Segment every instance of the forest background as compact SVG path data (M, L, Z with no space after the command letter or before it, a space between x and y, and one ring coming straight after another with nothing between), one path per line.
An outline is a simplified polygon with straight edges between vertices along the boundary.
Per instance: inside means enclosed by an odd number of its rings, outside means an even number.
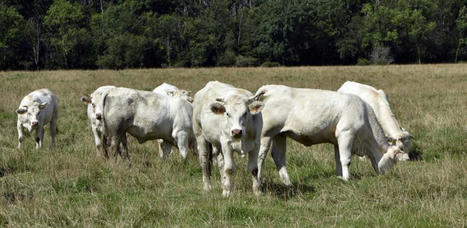
M0 70L75 69L104 69L182 67L241 66L280 66L375 64L389 64L457 62L467 60L467 0L247 0L27 0L0 0Z

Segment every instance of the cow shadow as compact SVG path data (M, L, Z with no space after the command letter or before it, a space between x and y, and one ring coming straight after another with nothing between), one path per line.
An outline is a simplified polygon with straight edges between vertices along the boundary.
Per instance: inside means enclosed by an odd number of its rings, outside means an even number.
M295 183L294 182L292 186L287 186L281 183L277 183L267 180L263 182L263 192L266 192L270 193L276 197L281 199L286 200L290 199L302 194L315 192L316 190L315 186L307 184L299 183Z
M423 153L420 147L414 142L413 142L409 152L409 160L412 161L419 161L423 160Z

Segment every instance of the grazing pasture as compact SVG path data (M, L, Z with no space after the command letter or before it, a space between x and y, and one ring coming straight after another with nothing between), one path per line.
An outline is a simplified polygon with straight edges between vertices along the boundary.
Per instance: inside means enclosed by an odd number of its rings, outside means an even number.
M68 227L73 226L176 226L183 227L206 226L298 227L309 226L458 227L467 226L467 213L467 64L450 65L416 65L268 68L231 68L106 70L80 71L0 72L0 225ZM120 157L107 160L101 154L97 154L85 107L79 97L89 94L102 85L115 85L150 91L163 82L196 92L211 80L219 80L254 92L263 84L282 84L290 86L336 90L347 80L358 81L384 90L388 96L394 113L400 124L415 137L411 155L417 161L401 162L390 172L381 176L376 175L369 161L361 161L353 156L350 171L353 178L346 183L336 177L333 146L329 144L306 147L287 139L287 166L294 187L283 187L269 153L266 161L264 175L264 194L258 198L252 193L250 176L246 169L247 159L236 155L237 169L233 176L234 189L231 198L222 198L218 167L213 168L213 189L210 193L202 192L202 171L196 156L189 154L186 161L182 161L179 153L172 153L166 163L162 162L155 141L138 144L134 138L129 137L129 149L132 166L129 170ZM51 149L48 125L42 150L36 150L32 136L25 138L23 151L17 149L16 115L14 111L24 96L33 90L46 87L50 89L58 96L59 109L57 145Z

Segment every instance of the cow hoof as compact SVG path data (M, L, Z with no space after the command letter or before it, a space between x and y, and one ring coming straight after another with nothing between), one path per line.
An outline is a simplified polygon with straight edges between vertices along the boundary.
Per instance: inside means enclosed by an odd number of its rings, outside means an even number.
M263 194L264 193L260 190L254 190L254 194L257 196L262 196Z
M222 196L224 197L228 197L232 194L230 193L232 192L224 190L222 193Z
M210 191L212 188L210 184L205 184L203 188L205 192L206 191Z

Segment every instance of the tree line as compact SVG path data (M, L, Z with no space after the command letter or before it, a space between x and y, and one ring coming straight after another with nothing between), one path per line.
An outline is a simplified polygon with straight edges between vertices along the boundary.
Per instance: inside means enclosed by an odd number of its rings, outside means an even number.
M454 62L467 60L467 0L250 0L0 0L0 70L27 69L86 69L107 68L112 69L162 67L260 66L276 66L356 64L423 63Z

